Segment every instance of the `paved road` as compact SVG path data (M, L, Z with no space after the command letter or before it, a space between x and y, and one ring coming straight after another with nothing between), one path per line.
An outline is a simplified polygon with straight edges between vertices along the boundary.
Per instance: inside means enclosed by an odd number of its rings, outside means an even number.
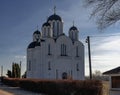
M42 95L42 94L30 92L31 91L27 91L20 89L22 88L16 87L9 87L5 85L1 85L0 83L0 95Z

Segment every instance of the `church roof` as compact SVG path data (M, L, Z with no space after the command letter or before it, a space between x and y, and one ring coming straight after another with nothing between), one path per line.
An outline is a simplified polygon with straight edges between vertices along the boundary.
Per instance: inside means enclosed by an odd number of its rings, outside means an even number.
M120 74L120 66L118 67L113 69L105 72L103 74L109 75L112 74Z
M42 27L46 26L50 26L51 25L47 22L45 22L42 26Z
M35 46L40 46L40 42L34 41L36 42L32 42L28 45L28 49L33 48L37 47Z
M50 16L47 21L57 20L62 21L61 17L55 14L54 14Z
M40 32L41 31L37 30L32 34L40 34Z
M77 30L77 27L73 26L68 30L72 31L70 30Z

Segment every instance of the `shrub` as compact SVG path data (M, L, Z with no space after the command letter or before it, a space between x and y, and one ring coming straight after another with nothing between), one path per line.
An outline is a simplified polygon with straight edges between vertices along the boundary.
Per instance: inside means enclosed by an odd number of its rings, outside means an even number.
M4 78L3 80L5 84L13 86L18 86L26 90L42 93L49 95L72 95L70 94L75 95L102 95L102 83L101 81L89 80L80 81L70 80L46 80L30 79L18 79Z
M5 78L5 76L2 80L3 83L7 85L15 87L19 86L19 79L15 78Z

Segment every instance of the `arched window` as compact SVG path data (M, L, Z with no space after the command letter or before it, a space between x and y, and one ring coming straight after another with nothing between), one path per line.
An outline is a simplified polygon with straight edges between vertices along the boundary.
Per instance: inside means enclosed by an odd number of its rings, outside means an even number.
M51 55L51 47L49 43L48 46L48 55Z
M46 28L44 28L44 37L46 37Z
M65 44L61 44L61 56L67 56L66 51L66 45Z
M77 62L76 66L76 70L79 71L79 64Z
M29 59L28 64L28 71L31 71L31 61Z
M48 37L50 37L50 28L48 26Z
M78 41L78 32L76 33L77 39Z
M73 75L73 71L71 69L71 77Z
M58 79L58 70L56 68L56 79Z
M59 22L57 22L57 37L59 34Z
M61 56L63 56L63 44L61 44Z
M48 62L48 70L51 70L51 64L52 63Z
M72 36L72 41L74 39L73 34L74 34L72 30L71 34L72 32L71 38Z
M79 57L78 45L77 47L76 45L76 57Z
M53 37L57 36L55 34L55 22L53 22Z

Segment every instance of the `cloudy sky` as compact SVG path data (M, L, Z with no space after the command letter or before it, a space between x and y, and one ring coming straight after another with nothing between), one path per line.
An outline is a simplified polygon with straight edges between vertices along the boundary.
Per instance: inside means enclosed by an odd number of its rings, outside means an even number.
M118 23L101 32L97 29L97 26L95 22L95 19L89 19L91 10L91 8L86 8L82 5L84 5L84 0L0 0L0 66L4 66L4 75L6 74L7 70L8 69L12 70L11 69L12 62L17 62L18 64L21 60L22 62L22 73L25 71L26 67L26 50L28 45L32 40L32 33L38 28L41 32L41 27L48 17L53 14L53 8L55 4L57 8L56 13L60 16L61 16L64 22L64 31L68 36L68 31L71 26L73 21L75 22L75 26L79 29L80 33L79 32L80 41L84 42L85 48L85 71L87 76L89 72L88 65L89 67L88 62L87 45L85 42L87 36L90 36L91 44L92 67L93 71L96 70L100 70L101 72L120 66L120 28L120 24Z

